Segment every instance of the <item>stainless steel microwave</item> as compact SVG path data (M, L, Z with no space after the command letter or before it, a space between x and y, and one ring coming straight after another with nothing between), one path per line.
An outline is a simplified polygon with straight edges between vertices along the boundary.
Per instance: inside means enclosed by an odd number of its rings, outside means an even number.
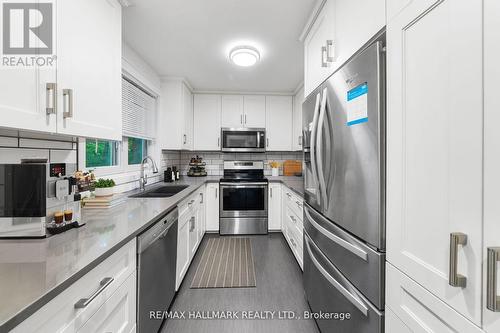
M222 146L221 150L224 152L265 152L266 144L266 136L265 129L261 128L222 128L221 130Z

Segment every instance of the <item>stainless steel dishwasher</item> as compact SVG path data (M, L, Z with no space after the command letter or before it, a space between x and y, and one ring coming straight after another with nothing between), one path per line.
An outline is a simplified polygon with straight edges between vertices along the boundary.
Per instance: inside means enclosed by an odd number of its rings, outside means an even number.
M139 333L143 333L158 332L163 320L150 318L150 311L167 311L175 294L176 267L177 247L178 217L177 207L158 222L138 236L138 271L137 294L137 327Z

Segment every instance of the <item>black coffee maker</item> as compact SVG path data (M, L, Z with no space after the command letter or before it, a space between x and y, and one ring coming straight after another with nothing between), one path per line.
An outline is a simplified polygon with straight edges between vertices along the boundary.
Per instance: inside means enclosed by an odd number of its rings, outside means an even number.
M172 176L173 175L172 170L171 166L170 168L169 166L164 172L164 182L173 182L174 180Z

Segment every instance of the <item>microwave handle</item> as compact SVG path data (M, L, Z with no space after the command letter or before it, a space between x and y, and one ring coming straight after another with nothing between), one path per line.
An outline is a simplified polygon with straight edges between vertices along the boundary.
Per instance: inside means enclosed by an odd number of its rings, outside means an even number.
M261 147L260 142L260 132L258 131L256 132L257 138L257 148L260 148Z

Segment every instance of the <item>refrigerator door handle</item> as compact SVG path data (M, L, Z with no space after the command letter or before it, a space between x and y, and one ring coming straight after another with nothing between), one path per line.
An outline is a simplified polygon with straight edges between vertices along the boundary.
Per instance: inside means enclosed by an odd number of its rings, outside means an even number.
M320 205L325 212L328 208L328 202L327 197L326 184L323 167L323 157L321 153L322 151L322 142L324 119L325 121L327 88L324 88L323 93L318 122L318 133L316 139L316 144L318 152L317 154L317 178L319 182L320 191L321 195L321 201Z
M310 247L309 242L306 237L305 244L306 242L306 249L311 260L313 264L328 282L333 286L348 300L365 316L368 316L368 307L359 299L349 292L349 290L342 285L342 284L329 274L326 270L318 261L315 257Z
M316 161L316 142L315 138L317 129L318 121L318 115L320 107L321 94L319 92L316 97L312 126L311 132L310 143L310 149L312 174L313 178L314 186L316 189L318 186L318 179ZM321 200L320 196L319 191L315 191L315 196L321 207Z
M309 221L315 229L319 231L323 235L348 251L354 254L363 260L368 262L368 254L360 248L341 238L332 233L323 227L313 219L309 212L307 208L305 208L304 213Z

